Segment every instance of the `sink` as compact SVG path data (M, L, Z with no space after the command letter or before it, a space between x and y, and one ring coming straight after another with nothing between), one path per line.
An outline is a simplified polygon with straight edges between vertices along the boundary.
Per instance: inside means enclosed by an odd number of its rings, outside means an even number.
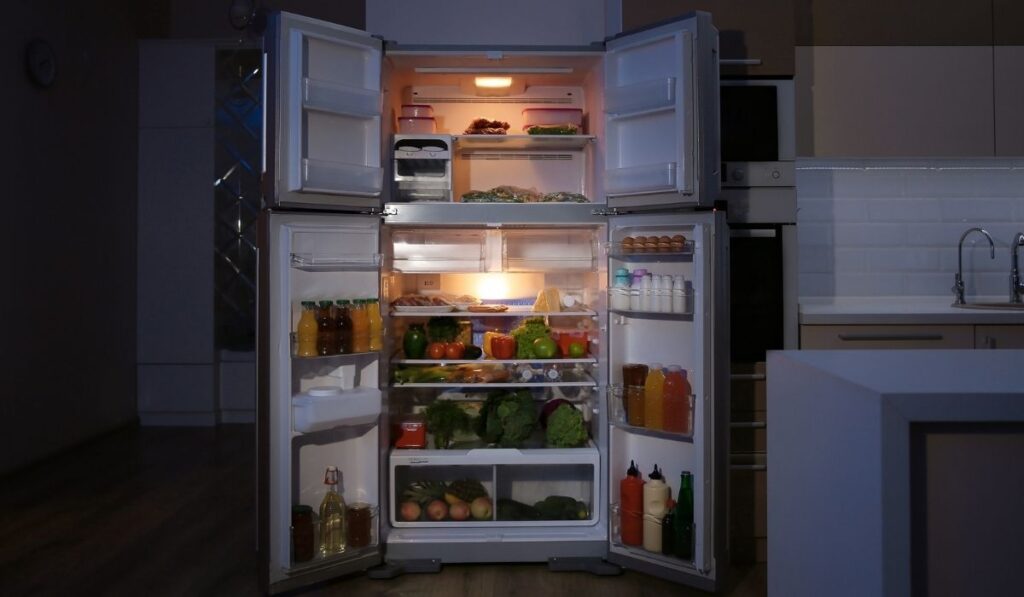
M1024 310L1024 303L996 302L975 302L977 303L953 304L952 306L957 308L972 309L1003 310Z

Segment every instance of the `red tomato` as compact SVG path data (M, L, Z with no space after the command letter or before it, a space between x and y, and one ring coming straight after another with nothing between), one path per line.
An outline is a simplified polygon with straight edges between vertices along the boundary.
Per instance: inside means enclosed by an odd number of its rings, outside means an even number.
M427 358L437 360L445 358L446 348L446 343L434 342L428 345L426 353Z
M465 346L463 342L456 341L447 343L445 353L445 358L452 360L462 359L465 350Z

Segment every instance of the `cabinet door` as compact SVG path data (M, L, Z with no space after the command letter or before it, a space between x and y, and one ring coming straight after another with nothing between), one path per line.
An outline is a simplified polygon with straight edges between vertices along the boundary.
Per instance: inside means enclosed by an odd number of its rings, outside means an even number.
M265 192L271 205L362 211L380 206L383 181L381 130L382 97L381 84L382 42L363 31L287 13L278 13L268 31L265 88L267 119L264 144Z
M997 45L993 49L994 69L995 151L996 156L1017 156L1024 155L1024 112L1020 109L1024 102L1024 80L1021 76L1022 64L1024 60L1024 45L1010 46Z
M982 349L1024 349L1024 325L976 325L975 329L975 348Z
M711 205L717 195L719 182L718 111L718 77L717 34L706 12L692 17L612 39L608 42L605 63L605 119L606 145L604 189L609 207L632 209Z
M917 325L802 325L800 333L800 349L969 349L974 347L973 330L970 325L939 325L935 326Z
M746 2L742 0L622 0L622 25L625 32L697 10L708 11L720 35L721 72L722 76L792 76L794 72L794 33L795 25L793 0L778 0L771 2Z

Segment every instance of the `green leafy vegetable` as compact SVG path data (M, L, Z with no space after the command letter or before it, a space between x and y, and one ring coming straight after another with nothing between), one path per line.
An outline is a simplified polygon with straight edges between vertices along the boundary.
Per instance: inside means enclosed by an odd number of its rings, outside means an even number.
M536 125L532 126L527 129L527 134L532 135L573 135L578 134L580 128L576 125L569 124L565 125L556 125L548 126Z
M564 448L578 447L586 443L588 435L583 415L579 410L570 404L566 403L558 406L547 418L546 439L547 445L551 447Z
M517 353L516 358L521 359L527 358L532 359L538 358L533 349L533 343L536 338L549 337L550 330L541 317L527 318L517 327L511 331L511 335L516 339L517 345Z
M470 423L469 415L455 402L448 400L435 400L426 408L425 415L428 430L434 435L434 449L444 449L448 447L456 431L469 429Z
M453 317L431 317L427 323L427 331L428 337L431 342L451 342L455 340L459 333L459 328L458 323Z
M534 508L538 511L542 519L547 520L582 520L587 519L589 515L586 504L573 498L564 496L549 496L543 500L534 504Z
M477 433L484 441L506 447L517 447L530 437L537 424L538 418L532 395L527 389L514 392L499 391L490 393L481 409L477 424Z

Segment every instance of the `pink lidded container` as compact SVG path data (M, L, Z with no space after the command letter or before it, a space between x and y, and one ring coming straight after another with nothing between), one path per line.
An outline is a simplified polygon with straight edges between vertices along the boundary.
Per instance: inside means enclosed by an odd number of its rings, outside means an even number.
M432 106L424 104L403 104L401 107L401 117L432 117L433 113Z
M434 134L436 127L435 119L432 117L416 117L404 116L398 118L398 132L401 134Z
M582 109L574 108L527 108L522 111L524 122L528 125L571 125L582 126L583 122L583 113Z

